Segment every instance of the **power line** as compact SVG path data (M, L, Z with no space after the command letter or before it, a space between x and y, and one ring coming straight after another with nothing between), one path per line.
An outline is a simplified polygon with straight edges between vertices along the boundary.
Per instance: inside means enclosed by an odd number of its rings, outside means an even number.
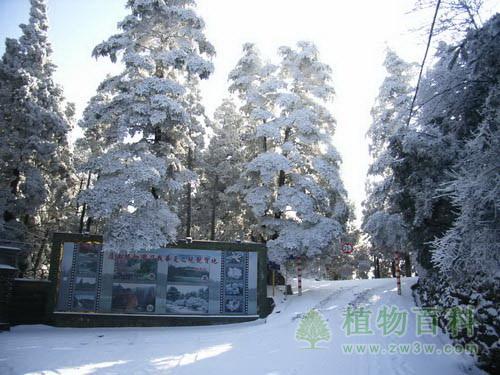
M409 116L406 125L409 126L413 113L414 106L417 96L425 64L430 46L434 28L437 17L438 11L442 0L438 0L436 6L428 38L425 52L420 68L419 74L415 91L410 108Z

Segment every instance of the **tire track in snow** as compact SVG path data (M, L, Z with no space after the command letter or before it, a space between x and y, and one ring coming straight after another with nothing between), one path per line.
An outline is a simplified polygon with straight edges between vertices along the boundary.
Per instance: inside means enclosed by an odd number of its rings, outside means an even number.
M340 287L328 295L317 303L312 308L324 314L326 310L329 311L336 307L328 306L336 299L342 295L357 288L355 287L349 287L351 288L344 287ZM308 311L295 314L292 318L292 323L299 319L303 318ZM327 317L324 318L328 321Z
M366 289L359 293L355 294L355 298L348 303L346 307L346 308L350 306L356 308L362 306L366 306L370 305L369 298L369 297L373 296L373 288L368 288L370 289Z

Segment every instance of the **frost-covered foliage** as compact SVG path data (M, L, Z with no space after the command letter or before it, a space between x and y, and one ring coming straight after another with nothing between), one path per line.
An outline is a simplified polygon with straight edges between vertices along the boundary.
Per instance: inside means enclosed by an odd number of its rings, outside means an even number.
M416 69L415 64L407 63L402 59L393 51L389 49L386 53L384 64L387 74L379 90L379 94L371 111L373 121L369 129L368 134L370 141L369 151L375 162L370 166L370 174L375 175L380 175L390 167L391 158L387 149L391 139L396 136L405 127L408 117L414 88L412 83L415 77Z
M341 280L339 279L349 280L354 278L363 279L368 278L368 274L372 268L372 263L370 256L369 248L363 243L360 237L361 233L359 229L355 228L352 224L354 217L349 218L350 223L347 229L347 233L343 235L342 240L337 242L327 253L322 254L313 264L317 263L318 271L320 271L320 276L332 280ZM353 253L343 253L342 248L343 242L348 242L354 245ZM317 271L315 276L314 273L312 276L317 277Z
M165 201L158 199L151 191L160 189L167 167L165 161L151 154L146 146L142 151L135 145L128 145L115 150L110 150L99 159L99 178L91 190L84 192L82 196L86 203L92 208L92 212L96 217L103 218L111 217L119 209L121 214L109 222L106 228L105 237L114 239L113 243L120 249L127 249L131 244L127 243L127 233L133 233L136 241L146 247L155 247L165 239L175 237L175 229L179 222L178 218L170 210ZM106 197L106 205L100 204L102 197ZM147 221L148 225L141 224L142 221Z
M467 335L464 328L459 331L457 336L453 338L456 344L476 344L479 350L476 358L480 367L492 374L498 373L499 367L500 343L499 339L500 325L498 314L499 299L498 294L498 286L500 282L499 274L492 278L480 273L470 276L469 282L451 287L445 274L434 273L424 277L420 277L418 282L414 287L414 296L419 306L427 307L437 307L439 325L445 330L449 323L450 316L449 312L455 309L462 309L473 308L473 325L474 331L472 336Z
M369 278L369 274L372 269L372 258L369 247L360 239L361 232L359 229L353 228L350 222L348 226L347 233L343 235L342 241L338 241L330 247L329 251L323 253L316 257L308 258L302 258L303 277L330 280L338 280L365 279ZM290 261L284 264L288 274L296 275L296 262ZM344 253L342 250L342 245L344 241L354 245L353 253ZM355 220L351 216L350 221Z
M478 30L482 25L482 11L484 0L441 0L437 17L434 33L442 38L447 38L453 40L459 40L463 38L467 30L472 28ZM436 1L432 0L416 0L416 10L423 10L430 9L434 10L436 6Z
M461 271L465 269L492 275L500 269L500 218L498 213L500 208L500 134L498 124L500 103L499 90L497 86L491 94L487 104L489 113L478 130L476 136L467 143L464 150L467 157L460 160L457 164L458 171L453 174L453 180L444 191L451 195L454 205L459 208L459 214L454 223L453 227L442 237L435 241L436 250L433 256L433 260L443 272L458 280L464 279Z
M495 130L499 119L487 120L492 118L490 105L495 103L495 91L498 84L498 48L497 33L499 19L497 15L483 29L469 33L466 39L461 43L460 54L455 53L456 48L441 45L438 51L439 60L423 81L420 96L418 100L419 109L415 129L404 138L401 164L407 171L399 171L400 181L408 181L404 189L407 211L403 213L407 222L412 227L410 237L416 247L422 249L420 258L427 269L431 268L432 250L427 242L441 237L451 228L455 220L465 220L456 217L461 209L452 190L465 188L456 186L456 174L462 174L465 167L478 172L484 169L489 174L481 183L490 179L497 173L495 165L469 164L477 162L472 157L488 150L487 145L478 152L474 152L474 139ZM474 210L479 226L483 226L481 216L485 206L478 199L474 205ZM487 184L480 186L476 179L477 185L468 192L474 191L474 196L478 196L492 185ZM493 123L493 130L488 128L488 123ZM485 204L491 208L493 200ZM489 161L496 159L494 154ZM464 215L469 215L465 209Z
M407 228L408 245L417 251L420 265L427 270L433 269L431 241L443 237L444 233L451 228L456 217L458 202L455 192L459 189L468 189L464 186L458 187L458 176L468 167L471 173L478 172L483 166L471 167L471 156L480 154L490 160L484 160L484 168L488 175L481 182L477 181L480 177L476 175L476 184L474 188L469 186L468 198L476 196L484 189L490 189L493 180L497 169L491 164L496 155L482 155L493 136L495 127L481 130L485 122L494 123L498 120L485 120L496 117L489 112L495 96L493 89L498 82L495 36L495 18L484 29L470 33L460 45L458 55L456 47L441 44L437 53L437 62L423 79L417 103L416 120L406 128L399 119L394 128L400 130L385 129L375 122L370 132L373 139L371 152L376 158L369 172L379 178L371 183L365 210L364 230L382 233L372 216L377 211L383 210L388 215L378 215L381 224L392 215L399 215L403 222L394 227ZM407 107L409 90L404 90L400 92L404 100L387 100L389 112L407 113ZM476 214L469 213L478 226L482 226L482 214L479 215L480 199L471 204ZM485 195L488 203L482 202L483 207L492 205L494 192L488 191ZM373 110L376 116L387 117L385 111ZM385 150L377 153L377 146L386 142ZM481 137L486 147L474 146L474 142L481 142ZM406 80L406 75L396 71L402 82ZM451 241L457 237L448 232L447 238ZM466 180L473 183L468 176L461 179L462 183ZM444 260L445 254L435 255ZM480 236L477 226L473 231ZM488 229L490 234L497 232ZM381 122L391 124L390 120ZM473 152L475 147L481 150Z
M375 155L376 159L369 172L379 176L369 191L369 199L365 209L364 230L369 233L374 247L379 242L408 242L408 246L417 253L420 280L416 288L419 302L424 305L448 308L464 307L469 304L476 308L474 337L459 336L458 342L475 342L481 348L478 356L481 366L493 372L498 372L499 339L498 310L498 298L500 259L500 222L498 218L500 170L499 98L500 78L500 15L497 14L480 28L472 26L464 39L456 45L439 44L435 63L422 80L413 121L407 126L396 125L396 132L381 128L382 142L377 129L371 129L371 135L376 141L372 145L387 143L384 151ZM387 101L389 110L407 112L408 95L404 101ZM440 318L442 322L447 319L444 313ZM391 227L395 233L382 229Z
M437 63L426 73L417 102L417 115L414 122L398 143L398 167L394 171L394 178L400 188L399 211L408 229L408 240L418 252L418 260L421 266L419 289L420 298L427 303L446 307L478 303L482 298L498 306L498 296L489 292L499 288L500 250L500 228L498 216L500 168L499 132L500 38L500 15L496 14L479 29L471 29L457 47L440 44L436 55ZM497 366L499 326L491 323L498 316L493 317L489 312L477 317L477 332L472 340L480 344L479 358L483 366L490 369ZM437 281L442 284L437 289L430 286ZM474 305L481 311L482 306Z
M334 131L335 122L326 105L333 95L333 89L330 85L332 69L320 62L316 47L312 43L300 42L296 49L282 47L279 51L282 59L279 67L269 64L262 64L253 45L244 45L245 54L231 74L231 89L238 93L243 103L242 109L248 120L255 128L253 138L257 145L261 143L254 158L248 162L237 187L244 197L257 221L255 232L268 244L271 258L281 262L290 256L316 257L330 247L343 234L349 211L346 202L346 195L338 171L340 158L331 142Z
M198 85L198 80L194 80L188 84L187 101L187 112L189 116L189 123L188 138L191 142L185 147L179 148L177 155L182 164L192 173L192 178L185 183L185 187L180 194L172 195L171 200L180 202L177 210L181 223L181 227L186 237L191 237L197 234L197 230L203 225L203 217L199 216L200 211L196 204L200 203L200 178L204 170L203 153L206 149L205 144L208 128L213 126L211 122L206 115L204 106L201 103L202 98Z
M74 175L71 165L71 154L68 147L67 137L73 114L73 105L65 105L62 90L53 80L54 67L50 58L52 50L47 36L48 24L45 0L31 0L29 23L20 25L22 34L19 40L6 38L6 48L0 66L0 238L27 242L33 245L32 266L36 272L39 266L47 260L47 242L51 231L65 229L60 226L60 222L67 221L67 210L74 182Z
M240 111L244 114L245 118L246 127L252 129L251 135L247 140L247 146L249 157L252 158L262 151L266 153L268 145L268 137L273 135L279 138L280 131L279 126L273 126L274 107L278 89L283 88L284 84L276 75L278 67L270 63L263 63L260 57L259 52L254 44L248 43L243 46L243 56L229 75L230 84L229 91L236 94L241 103Z
M442 193L449 196L459 212L452 227L434 243L436 250L433 255L433 259L443 273L447 275L452 282L459 283L466 281L467 277L479 273L494 276L500 268L500 218L498 213L500 208L500 44L498 37L500 30L500 16L496 16L486 24L481 31L470 32L466 39L463 47L467 52L467 59L463 60L464 70L463 79L475 95L468 98L474 101L469 120L458 128L464 136L464 140L460 144L459 157L455 161L450 174L451 180L444 186ZM468 270L467 274L462 273L464 269ZM479 85L472 82L481 82Z
M367 193L367 199L364 203L364 216L362 228L369 236L372 246L372 252L378 258L383 257L392 258L395 251L408 252L407 232L399 203L401 187L395 177L395 171L399 168L398 148L401 140L409 130L406 125L409 114L413 90L412 81L415 74L415 65L405 62L393 51L388 49L384 63L388 75L384 80L380 88L379 93L371 113L373 121L367 134L370 139L369 151L373 160L368 172Z
M382 211L376 211L365 220L364 227L365 231L370 234L370 239L374 247L381 249L391 249L394 251L400 251L407 246L407 235L404 223L400 214L392 214Z
M230 99L225 99L215 112L213 126L213 136L207 149L203 154L203 172L199 195L195 198L196 204L195 215L200 234L196 237L221 240L233 241L237 239L245 239L250 237L249 229L251 225L251 215L241 195L230 188L237 183L243 167L249 157L250 131L234 103Z
M108 56L113 62L120 56L126 68L120 75L108 78L99 86L97 95L90 101L81 124L87 136L99 140L90 144L94 151L86 167L99 176L92 188L82 193L81 200L89 205L90 215L106 220L105 247L109 250L125 250L148 249L174 241L179 222L174 201L178 201L181 188L187 184L191 188L198 176L189 168L193 157L192 153L203 141L204 128L203 115L197 85L199 79L207 78L214 69L209 59L215 54L213 46L206 40L203 32L204 24L193 9L194 2L190 0L128 0L127 5L131 13L119 23L121 32L95 47L93 57Z

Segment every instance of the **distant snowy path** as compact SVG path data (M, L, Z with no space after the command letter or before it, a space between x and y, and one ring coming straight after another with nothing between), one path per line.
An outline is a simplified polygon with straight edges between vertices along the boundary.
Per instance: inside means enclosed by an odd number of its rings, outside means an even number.
M410 313L408 325L410 329L404 337L383 336L375 330L376 336L346 336L342 328L345 306L363 306L376 312L381 305L394 305L409 311L414 305L410 287L416 279L403 279L403 296L396 295L394 279L340 281L334 282L305 280L303 296L293 295L283 302L283 295L278 295L276 309L267 319L249 323L222 326L190 327L100 329L73 329L42 326L23 326L13 328L11 333L0 333L0 374L166 374L205 375L212 374L251 375L334 374L433 375L482 374L472 364L472 359L465 355L409 354L402 355L344 354L341 349L342 344L380 344L384 346L394 343L411 343L417 340L427 344L434 344L438 347L450 342L444 335L416 337L414 330L415 316ZM295 341L295 331L302 316L312 308L316 308L328 320L332 338L328 343L323 342L318 345L324 348L316 350L306 350L307 343Z

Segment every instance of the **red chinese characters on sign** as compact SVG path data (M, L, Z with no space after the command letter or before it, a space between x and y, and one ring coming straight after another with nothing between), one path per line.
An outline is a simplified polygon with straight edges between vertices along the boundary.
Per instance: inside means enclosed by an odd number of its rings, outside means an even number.
M217 257L200 256L196 256L188 255L190 256L180 255L164 255L152 253L148 254L128 253L115 253L113 252L108 254L108 258L113 260L120 259L132 259L153 260L170 262L175 263L191 263L200 264L204 263L209 264L218 264L219 262Z

